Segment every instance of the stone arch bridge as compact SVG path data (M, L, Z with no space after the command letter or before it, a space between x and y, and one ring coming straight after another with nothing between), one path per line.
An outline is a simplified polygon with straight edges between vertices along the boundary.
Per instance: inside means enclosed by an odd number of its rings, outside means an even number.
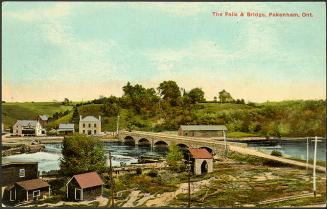
M185 148L204 148L215 155L224 155L225 145L227 150L229 145L224 143L223 138L219 139L202 138L181 136L169 134L159 133L148 132L136 131L119 131L119 140L124 143L133 144L140 146L148 146L154 148L160 146L168 146L175 143L178 147Z

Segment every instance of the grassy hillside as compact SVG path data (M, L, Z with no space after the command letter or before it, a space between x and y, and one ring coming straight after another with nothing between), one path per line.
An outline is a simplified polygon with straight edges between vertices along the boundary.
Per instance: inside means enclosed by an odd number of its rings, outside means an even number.
M224 124L229 128L229 137L256 136L292 136L325 135L325 101L321 100L317 101L306 100L271 102L256 104L212 103L201 103L194 106L189 113L173 112L172 117L165 120L164 115L161 111L157 111L150 115L144 115L137 113L132 109L120 108L120 128L125 128L129 127L135 130L158 131L173 130L165 128L165 124L170 123L175 131L178 128L182 120L175 120L188 117L189 124ZM57 112L63 112L69 109L69 113L58 118L50 123L50 127L57 127L59 123L71 121L73 113L72 106L65 106L60 103L47 102L39 103L7 103L3 104L3 111L4 123L6 128L13 125L17 119L33 119L39 114L47 114L50 116ZM78 113L83 116L90 115L97 116L102 115L102 131L116 131L117 116L105 114L102 109L103 104L91 104L78 105Z
M2 115L5 128L9 128L19 119L34 119L40 114L45 114L49 116L50 116L56 112L63 112L67 110L71 110L73 106L65 106L58 102L27 102L21 103L15 102L17 103L3 103L2 106Z

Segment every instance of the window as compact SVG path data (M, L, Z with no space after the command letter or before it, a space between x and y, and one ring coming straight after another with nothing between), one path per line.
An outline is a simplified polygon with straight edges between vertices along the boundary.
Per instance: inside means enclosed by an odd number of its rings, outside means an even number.
M33 197L39 197L40 195L40 190L35 190L37 191L33 191Z
M85 128L85 124L83 122L83 128Z
M25 177L25 169L19 169L19 177Z
M94 134L96 134L96 130L94 130Z
M96 128L96 124L94 124L94 128Z
M83 134L85 134L85 130L83 130Z
M88 124L88 127L91 128L91 124Z

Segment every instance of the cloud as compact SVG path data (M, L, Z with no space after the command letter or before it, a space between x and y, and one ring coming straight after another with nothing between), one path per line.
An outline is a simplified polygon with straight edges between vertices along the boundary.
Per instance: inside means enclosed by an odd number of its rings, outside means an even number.
M14 18L20 21L27 22L41 22L45 20L46 19L61 18L70 15L71 11L71 7L69 3L61 2L60 2L51 7L47 8L26 9L17 11L4 11L3 15L6 17Z

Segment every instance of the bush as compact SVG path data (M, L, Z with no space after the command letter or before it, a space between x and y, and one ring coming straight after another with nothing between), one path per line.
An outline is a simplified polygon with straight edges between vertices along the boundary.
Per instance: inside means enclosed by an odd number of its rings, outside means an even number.
M271 152L272 157L273 156L277 156L278 157L282 156L282 153L280 151L274 150Z
M142 173L142 169L141 168L137 168L136 171L136 172L137 175L141 175Z
M153 177L153 178L158 176L158 171L156 170L150 170L147 175L151 177Z

